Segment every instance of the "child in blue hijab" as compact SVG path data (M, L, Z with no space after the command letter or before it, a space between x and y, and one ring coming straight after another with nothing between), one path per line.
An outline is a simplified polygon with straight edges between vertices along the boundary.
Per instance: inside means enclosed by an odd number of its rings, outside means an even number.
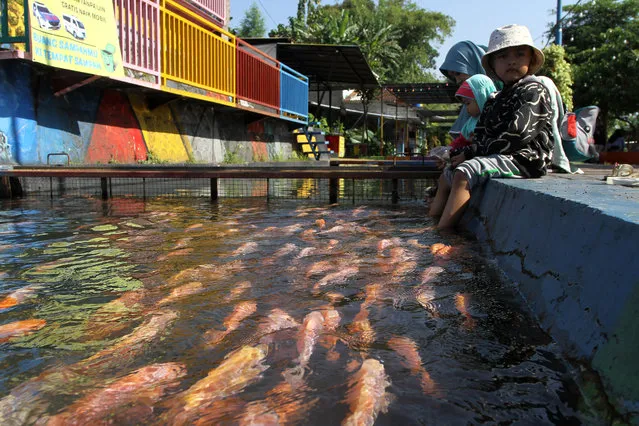
M486 74L482 65L481 60L485 52L485 48L467 40L456 43L451 48L447 54L444 62L439 69L449 80L459 85L469 77L478 74ZM470 117L465 106L463 106L457 119L453 124L450 130L451 135L455 138L460 134L462 128Z
M464 104L469 115L468 119L461 129L461 135L456 138L451 145L451 156L458 154L456 151L466 145L469 145L477 123L486 102L491 94L497 90L495 85L491 79L485 75L481 74L476 74L464 81L456 93L456 97Z

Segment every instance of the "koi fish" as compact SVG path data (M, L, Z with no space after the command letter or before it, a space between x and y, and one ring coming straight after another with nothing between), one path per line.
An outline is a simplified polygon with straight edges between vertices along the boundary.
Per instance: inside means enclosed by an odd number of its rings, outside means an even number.
M89 340L100 340L105 338L112 334L122 330L128 326L128 322L137 316L142 307L141 303L148 293L147 289L139 289L125 292L118 298L107 303L95 311L91 316L87 322L88 336Z
M240 426L259 425L264 426L271 425L275 426L280 425L300 424L303 420L303 416L320 400L316 397L310 398L305 397L305 393L309 390L306 386L294 389L285 380L268 391L266 399L249 403L239 422Z
M348 415L341 424L344 426L372 426L380 412L385 413L390 403L390 395L386 392L386 388L390 385L390 381L385 373L383 364L374 359L366 359L358 371L349 380L349 389L346 395L346 401L349 405L350 411Z
M300 234L300 237L305 240L308 241L308 240L312 240L317 232L317 230L312 228L304 231Z
M191 282L180 286L172 290L170 294L158 302L158 306L162 306L183 298L189 296L200 293L206 290L202 283L197 281L195 282Z
M342 294L337 292L332 292L332 291L324 294L324 296L328 298L330 300L331 304L335 304L338 303L344 299L346 297Z
M201 379L188 389L175 396L171 401L171 407L163 416L164 424L179 425L189 425L193 423L194 419L208 412L215 401L237 394L247 386L259 380L268 366L262 365L267 353L267 345L259 345L254 347L250 346L244 346L228 355L218 367L210 371L207 376Z
M438 275L445 271L442 267L436 266L430 266L425 269L422 273L421 278L421 284L426 284L436 278L437 274Z
M235 260L219 265L209 264L201 265L191 268L186 269L176 274L170 278L167 283L171 285L186 281L213 281L219 279L226 279L231 277L245 268L244 264L242 260Z
M158 262L162 262L172 257L181 256L185 256L189 254L193 253L194 249L192 248L181 248L172 251L164 255L162 255L158 256L157 260Z
M232 253L231 256L237 256L249 254L255 252L258 248L258 244L255 242L247 242L243 244Z
M410 239L406 242L410 245L416 248L421 249L425 249L429 248L429 246L421 244L417 239Z
M329 273L317 282L314 286L314 290L318 290L320 287L331 284L332 285L341 284L348 280L351 277L355 275L359 272L359 268L356 266L350 266L342 269L333 273Z
M275 252L271 257L264 259L263 264L267 265L272 264L278 259L287 255L299 249L298 246L292 243L287 243L282 247Z
M0 310L7 309L15 306L22 303L33 296L35 292L42 287L38 285L29 285L16 290L6 296L0 300Z
M378 254L381 256L386 249L391 247L400 246L401 244L401 239L395 237L391 239L383 239L378 242L377 245Z
M315 221L315 224L321 229L325 228L326 225L326 221L325 220L320 218Z
M233 301L237 299L252 287L252 284L248 281L243 281L236 284L235 285L228 295L224 297L223 302L228 303Z
M17 321L6 324L0 325L0 343L6 342L16 337L27 335L41 329L46 325L46 321L41 319L30 319L26 320Z
M366 306L362 305L359 312L356 316L351 324L349 324L348 329L351 334L347 339L349 346L356 348L360 348L365 352L376 339L376 334L369 320L369 313Z
M117 343L98 352L90 357L78 362L73 368L86 371L90 369L104 371L116 365L121 367L137 359L141 352L145 349L146 345L154 340L163 333L167 332L170 327L179 315L173 311L168 310L153 313L139 326L129 334L121 338Z
M239 327L242 321L254 313L257 309L257 305L254 301L246 302L247 301L239 303L234 309L233 312L224 319L223 324L226 329L222 331L218 330L209 330L204 335L204 339L208 345L215 345L222 341L226 336Z
M297 341L298 357L296 361L298 365L296 367L288 369L282 373L287 381L292 387L296 388L300 386L306 369L316 343L320 335L324 329L324 317L319 311L313 311L306 316L298 336Z
M337 328L341 320L341 317L338 311L329 306L319 309L324 319L324 329L328 332L334 332ZM339 359L340 355L334 348L339 340L339 336L326 334L328 335L323 335L320 344L328 350L326 357L330 362Z
M403 358L402 365L409 369L412 375L419 376L420 378L420 384L424 393L432 395L436 393L436 386L430 375L425 369L422 364L422 361L418 351L416 343L411 338L400 336L393 336L388 342L389 346Z
M204 227L202 223L198 223L188 226L185 230L185 232L193 231L194 230L198 230Z
M81 398L68 407L62 412L47 419L46 426L69 426L76 425L80 426L93 423L102 424L109 424L113 414L122 409L128 409L132 406L141 405L145 407L147 415L152 414L152 404L156 402L170 390L179 384L178 380L186 375L186 368L183 364L171 362L162 364L155 364L141 368L105 387L94 391ZM126 422L131 422L132 418L128 418ZM137 418L136 423L142 419Z
M261 320L257 327L257 334L260 339L260 343L268 343L267 336L281 330L291 328L296 328L300 326L298 322L288 314L279 308L274 308L265 319Z
M455 304L457 309L461 313L464 318L464 322L463 326L468 330L472 329L476 326L476 322L469 312L468 308L469 306L469 297L464 294L458 293L455 297Z
M430 249L431 253L437 257L445 259L447 259L451 256L453 249L451 246L443 244L444 243L436 243L432 245L431 245Z
M299 259L310 256L313 252L317 250L317 248L315 247L307 247L303 249L302 249L298 255L297 254L296 259Z
M173 247L174 250L183 248L187 247L190 242L193 238L191 237L187 237L179 239Z
M325 260L324 261L320 261L313 264L308 269L305 274L306 277L309 278L314 275L324 273L328 271L336 268L336 263Z

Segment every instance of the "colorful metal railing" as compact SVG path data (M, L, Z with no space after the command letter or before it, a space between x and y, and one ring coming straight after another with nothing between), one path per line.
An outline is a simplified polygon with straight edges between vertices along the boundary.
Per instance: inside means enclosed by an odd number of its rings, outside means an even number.
M18 44L25 43L21 46L17 45L13 47L21 50L28 51L29 47L28 14L28 4L26 0L0 0L0 44Z
M188 0L187 3L192 4L196 8L201 10L217 19L222 26L226 23L226 5L225 0Z
M237 64L236 78L237 102L239 107L250 110L256 109L265 114L280 117L280 93L279 62L237 37Z
M160 17L162 41L162 53L161 84L162 90L173 92L196 98L211 100L232 106L236 106L236 45L235 36L217 26L172 0L162 0L160 8Z
M158 4L150 0L113 0L114 10L123 62L127 76L135 80L148 82L159 87L160 81L161 62L160 53L160 13Z
M308 77L292 69L284 64L280 64L280 102L281 118L306 124L308 120Z
M113 0L115 17L126 78L129 82L191 97L219 103L297 122L306 123L308 115L308 78L217 26L213 19L193 10L193 3L221 19L226 19L225 0ZM6 54L8 48L29 52L30 37L28 0L0 0L0 59L14 57Z

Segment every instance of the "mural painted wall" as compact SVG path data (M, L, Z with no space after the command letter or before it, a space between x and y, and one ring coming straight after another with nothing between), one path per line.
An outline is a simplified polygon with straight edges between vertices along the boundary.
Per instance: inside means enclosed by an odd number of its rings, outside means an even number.
M268 117L260 117L250 113L218 110L204 102L179 100L152 108L143 94L131 93L88 85L56 97L51 82L51 74L35 74L27 64L5 60L0 63L0 164L40 165L47 164L47 154L66 153L73 164L90 164L154 162L169 163L221 163L229 159L248 162L290 158L292 151L292 138L288 123ZM50 162L56 165L67 158L53 155Z

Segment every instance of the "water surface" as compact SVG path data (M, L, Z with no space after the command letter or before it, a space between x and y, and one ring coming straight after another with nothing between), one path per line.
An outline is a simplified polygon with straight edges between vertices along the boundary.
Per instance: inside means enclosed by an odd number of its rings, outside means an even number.
M31 424L62 419L107 419L116 424L207 424L340 424L364 406L355 402L365 400L376 407L369 413L376 425L557 424L580 424L575 408L579 395L555 344L533 321L508 282L503 280L469 239L436 234L421 202L397 206L330 206L292 201L224 200L214 204L198 201L114 199L107 202L81 198L7 201L0 212L0 299L13 295L17 303L0 310L0 325L36 319L0 342L0 414L4 424ZM363 393L362 365L382 365L382 379L369 381L377 396ZM243 349L260 358L249 367L238 361L224 374ZM157 369L151 378L139 379L149 366ZM197 392L208 380L214 381L204 392ZM108 397L114 388L120 399Z

